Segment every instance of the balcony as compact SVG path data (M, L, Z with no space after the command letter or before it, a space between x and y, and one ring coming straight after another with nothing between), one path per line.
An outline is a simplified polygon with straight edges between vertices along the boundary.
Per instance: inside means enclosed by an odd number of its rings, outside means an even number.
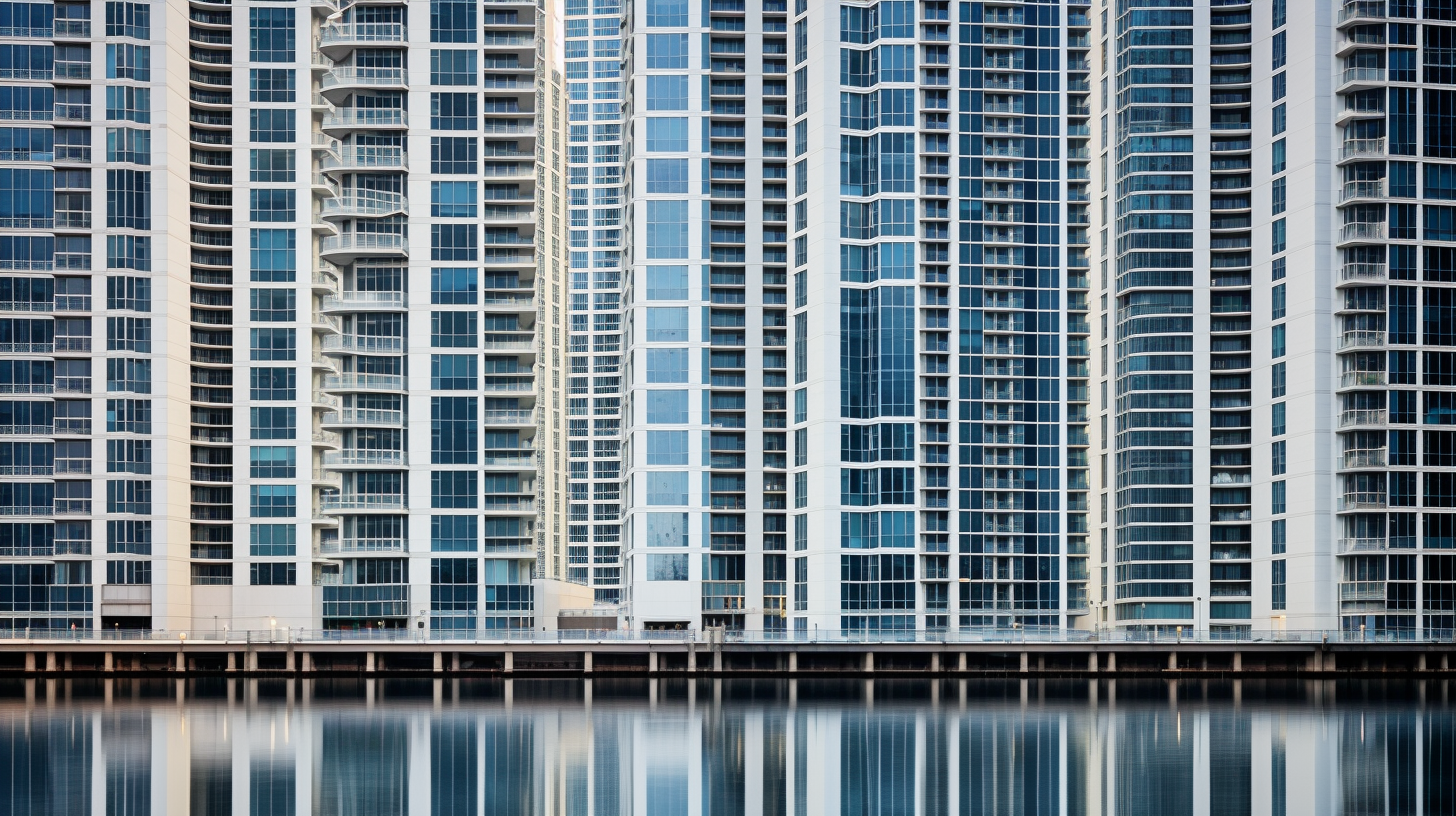
M323 459L324 466L338 468L389 467L396 468L405 466L405 454L401 451L373 450L352 450L332 451L324 454Z
M1354 2L1346 3L1339 11L1337 17L1337 27L1368 22L1375 22L1384 21L1387 17L1386 6L1385 2L1373 2L1369 0L1358 0Z
M357 47L372 47L396 45L401 46L407 45L407 33L404 25L400 23L372 23L354 22L328 25L321 29L318 44L319 50L332 59L339 60Z
M528 426L536 424L536 412L525 408L524 410L486 410L481 412L480 421L481 426Z
M1379 552L1383 552L1388 549L1388 542L1382 537L1363 537L1359 538L1343 538L1338 540L1338 549L1341 554Z
M1354 409L1342 411L1339 418L1339 427L1344 428L1362 426L1383 426L1387 424L1388 415L1386 409Z
M325 496L320 498L320 507L325 512L403 512L407 507L405 497L401 495L375 494L347 494Z
M1386 346L1386 333L1382 331L1358 330L1356 331L1348 331L1342 334L1339 343L1339 350L1345 350L1355 348L1380 348Z
M1373 87L1383 84L1386 80L1386 72L1384 68L1368 67L1352 67L1346 69L1342 72L1339 90L1348 90L1360 87Z
M353 262L357 258L365 256L380 256L396 258L409 257L405 238L402 234L386 233L347 233L341 235L324 237L320 244L320 253L323 258L332 262L344 264Z
M1342 455L1341 467L1346 470L1355 469L1385 468L1387 461L1386 449L1382 448L1372 449L1346 450Z
M349 146L339 146L335 156L325 156L321 162L321 166L324 171L334 173L385 170L407 170L407 158L403 148L388 146Z
M1384 601L1386 597L1385 581L1364 581L1362 582L1340 582L1340 601Z
M1382 263L1347 262L1341 265L1341 282L1380 283L1384 283L1387 278L1387 265Z
M402 311L406 309L406 295L402 292L387 292L349 291L336 295L328 295L323 298L323 310L330 312L386 311Z
M325 98L336 105L353 93L360 91L407 91L407 86L404 68L365 68L349 66L335 66L325 72L320 79L319 88Z
M1384 242L1386 235L1385 222L1352 222L1341 225L1339 241L1343 243L1378 242Z
M1387 499L1385 493L1366 492L1368 493L1347 493L1338 499L1337 510L1342 511L1373 509L1383 509L1387 507Z
M1386 185L1384 180L1367 180L1365 181L1348 181L1344 183L1341 196L1341 204L1346 203L1359 199L1384 199L1386 195Z
M1366 370L1360 371L1346 371L1341 373L1340 389L1383 387L1387 385L1387 375L1386 371Z
M324 414L321 419L321 424L325 426L368 427L380 427L399 428L404 426L404 414L402 410L345 407Z
M324 117L322 127L327 131L342 133L363 130L386 128L398 129L407 126L403 109L385 108L344 108Z
M406 389L403 375L349 373L324 377L323 387L324 391L352 392L356 391L371 392L402 392Z
M404 539L388 538L340 538L321 544L320 552L327 555L358 553L402 553L406 551L406 543Z
M352 354L395 355L402 354L404 347L403 338L394 337L359 335L331 335L323 338L322 349L326 354Z
M322 201L321 217L328 219L344 219L366 217L375 218L404 213L408 210L408 201L402 194L370 190L356 190Z
M1371 158L1383 158L1386 154L1386 138L1356 139L1348 139L1343 143L1341 159L1345 160Z

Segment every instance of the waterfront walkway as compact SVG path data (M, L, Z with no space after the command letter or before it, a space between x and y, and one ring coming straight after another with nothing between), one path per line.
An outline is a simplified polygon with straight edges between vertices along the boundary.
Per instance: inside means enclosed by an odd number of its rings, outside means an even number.
M817 675L868 676L920 675L971 676L1208 676L1312 676L1403 673L1456 676L1456 643L1450 638L1418 639L1398 633L1300 631L1228 633L997 629L907 632L777 632L576 630L552 632L494 632L471 638L443 639L401 629L312 630L280 629L208 632L116 631L35 632L0 630L0 675L38 676L67 674L367 676L794 676Z

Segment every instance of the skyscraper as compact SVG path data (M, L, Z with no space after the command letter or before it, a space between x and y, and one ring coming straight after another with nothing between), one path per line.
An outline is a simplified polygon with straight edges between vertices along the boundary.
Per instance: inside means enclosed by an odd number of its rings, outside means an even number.
M747 3L730 1L639 0L626 12L628 263L624 325L627 393L624 456L626 610L634 625L877 631L964 626L1071 626L1087 607L1088 401L1089 14L1086 6L1014 2Z
M528 2L158 3L10 3L0 35L0 185L5 191L0 219L0 507L0 574L6 627L171 629L403 626L459 631L532 625L532 575L556 575L564 558L564 207L559 11Z

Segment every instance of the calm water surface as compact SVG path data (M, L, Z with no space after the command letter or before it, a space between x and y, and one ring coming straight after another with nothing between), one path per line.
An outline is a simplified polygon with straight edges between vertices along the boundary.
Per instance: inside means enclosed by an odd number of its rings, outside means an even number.
M1227 815L1456 816L1456 718L1450 682L883 681L323 681L76 680L0 682L0 814L141 816L206 815L489 816L520 814L675 816L679 814L1003 814L1128 816Z

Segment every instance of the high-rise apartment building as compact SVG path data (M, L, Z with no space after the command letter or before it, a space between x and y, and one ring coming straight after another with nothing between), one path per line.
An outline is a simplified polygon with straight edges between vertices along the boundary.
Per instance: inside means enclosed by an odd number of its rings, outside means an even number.
M626 612L633 625L868 632L963 626L1070 626L1088 611L1089 404L1090 8L1077 4L887 0L865 4L742 0L638 0L624 11L625 233L624 355L623 546Z
M456 632L532 626L532 575L556 575L565 559L565 205L559 9L529 2L98 2L10 3L0 9L0 467L0 625L31 628L420 627Z

